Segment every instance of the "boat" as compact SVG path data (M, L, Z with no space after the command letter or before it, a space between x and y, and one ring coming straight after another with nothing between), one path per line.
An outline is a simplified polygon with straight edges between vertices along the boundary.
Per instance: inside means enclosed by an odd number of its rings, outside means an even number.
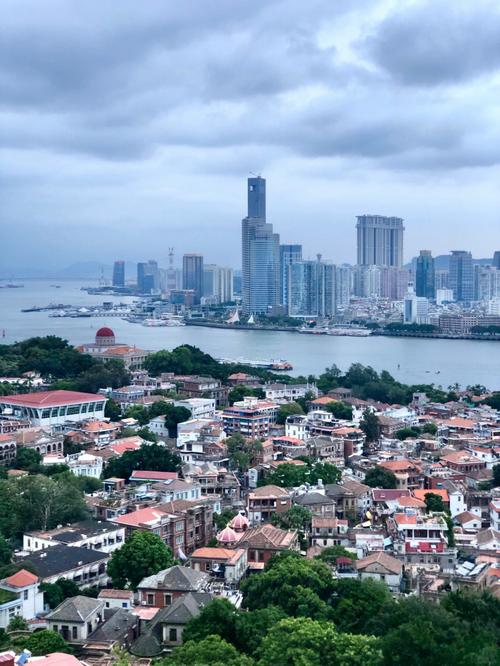
M371 335L372 331L367 328L361 328L339 327L333 327L328 330L328 335L341 336L362 337L366 337Z
M185 323L180 315L168 315L167 316L148 318L145 319L141 322L143 326L150 327L168 327L185 326Z

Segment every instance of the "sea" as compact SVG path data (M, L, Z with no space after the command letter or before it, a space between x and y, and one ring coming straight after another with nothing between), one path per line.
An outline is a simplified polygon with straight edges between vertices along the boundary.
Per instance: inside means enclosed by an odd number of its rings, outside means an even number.
M90 295L81 286L98 286L87 280L23 280L24 288L0 288L0 343L8 344L34 336L57 335L76 345L93 341L96 330L105 324L114 330L117 341L137 346L149 350L172 349L182 344L194 345L216 358L261 360L270 359L285 359L293 365L293 374L302 375L319 374L333 364L345 371L354 362L374 367L377 371L387 370L399 381L412 384L429 383L446 388L457 383L462 387L473 384L481 384L492 390L500 390L500 342L468 340L419 339L413 338L316 336L285 332L233 330L186 326L152 328L128 322L116 317L68 318L50 318L48 312L21 312L25 308L45 306L51 303L80 306L99 305L104 301L131 303L136 298Z

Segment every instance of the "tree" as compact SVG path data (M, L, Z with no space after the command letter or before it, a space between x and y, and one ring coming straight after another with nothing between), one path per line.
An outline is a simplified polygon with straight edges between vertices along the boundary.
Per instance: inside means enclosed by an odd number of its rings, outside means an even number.
M251 666L254 662L248 657L239 653L234 646L222 639L219 635L211 635L198 642L191 640L186 641L183 645L174 649L171 656L167 659L158 661L159 666Z
M324 622L315 621L309 618L288 618L282 620L270 628L268 635L263 640L260 652L261 658L258 664L262 666L274 665L274 666L377 666L382 665L382 656L377 638L369 636L356 636L338 633L332 624Z
M335 400L326 405L326 410L333 414L334 417L341 420L345 420L352 421L353 415L353 410L352 406L341 401Z
M426 505L426 512L445 512L445 506L442 498L440 495L430 492L425 494L424 500Z
M320 560L329 564L335 564L339 557L346 558L353 560L357 560L357 555L340 545L333 546L324 548L321 552L316 558Z
M236 625L238 613L234 604L225 599L215 599L201 609L199 615L190 620L183 632L183 641L200 641L211 635L217 635L230 643L235 644L237 637Z
M409 438L417 438L420 434L420 429L413 427L406 427L396 431L395 434L396 438L403 441Z
M163 446L154 443L152 444L143 444L138 450L125 452L122 456L111 459L106 466L104 471L105 477L115 477L128 479L134 470L141 469L151 471L169 471L174 472L180 470L181 460L179 456Z
M108 564L108 575L112 578L113 586L122 589L129 586L134 590L143 578L154 574L173 565L174 561L171 550L167 547L159 536L151 532L135 531L122 547L114 552Z
M425 424L422 428L422 432L427 434L436 435L438 428L436 424L432 422L430 422Z
M224 442L227 448L227 452L232 466L243 472L247 471L249 467L253 462L257 453L262 450L262 443L256 440L247 441L240 433L235 433L227 438Z
M367 624L379 611L385 604L393 603L388 587L383 583L371 580L361 581L354 579L341 579L336 581L332 597L333 613L333 620L339 631L355 633L366 633L365 628Z
M15 615L10 621L7 629L9 632L18 631L24 631L28 630L28 624L26 620L20 615Z
M378 418L372 410L368 408L364 410L362 418L360 422L360 429L365 433L367 442L369 443L374 442L378 440L380 436L380 426Z
M42 456L34 449L28 448L21 446L18 447L16 457L14 463L14 467L17 469L22 469L37 472L41 466Z
M367 485L374 488L395 489L397 486L397 480L395 474L390 470L380 467L373 467L366 472L364 483Z
M216 513L213 514L213 519L216 526L218 530L221 530L236 516L237 512L227 506L220 514Z
M300 404L296 402L289 402L280 406L278 411L277 418L277 424L285 424L286 420L288 416L300 414L305 414Z
M231 406L236 402L242 401L245 396L251 396L259 398L264 398L265 396L264 391L260 388L253 388L243 385L239 385L230 390L228 397L228 401Z
M105 410L105 417L110 419L112 421L119 421L121 416L121 408L118 402L112 399L108 399L106 403Z
M33 633L24 642L26 648L31 652L33 656L44 656L51 653L58 652L71 653L71 649L61 635L55 631L47 630L42 630Z
M12 558L13 550L7 540L0 534L0 566L2 567L6 565L10 564Z
M271 520L272 524L283 529L295 529L303 532L306 531L311 522L312 516L311 512L307 509L299 505L293 505L288 511L281 513L274 513Z
M247 654L254 656L258 654L262 641L268 633L270 628L286 617L284 611L280 608L273 606L269 606L265 608L247 612L239 612L236 621L236 647Z
M282 463L273 471L260 480L259 485L276 485L285 488L295 487L307 483L315 484L320 478L326 484L337 483L341 477L341 471L334 465L330 463L312 462L310 458L306 458L304 466L290 463Z
M495 464L492 469L493 475L493 481L494 487L496 487L500 486L500 464Z

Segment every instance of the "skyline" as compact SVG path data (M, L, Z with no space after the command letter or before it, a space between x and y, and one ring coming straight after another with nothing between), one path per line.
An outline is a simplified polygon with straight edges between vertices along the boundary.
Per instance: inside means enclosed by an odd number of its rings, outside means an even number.
M269 183L267 197L268 219L286 244L302 243L305 257L313 257L320 248L324 257L339 263L355 263L355 217L367 213L402 217L405 221L405 263L426 247L436 256L457 248L470 250L475 257L489 257L500 245L500 158L494 146L499 144L500 117L493 105L500 82L500 10L493 2L457 3L450 9L447 2L341 2L333 10L329 3L315 0L312 7L293 2L254 3L251 7L220 1L215 12L191 2L173 8L124 2L120 14L99 3L48 2L43 7L30 0L6 3L6 18L1 27L4 92L2 115L3 136L0 217L3 270L40 266L57 269L85 259L110 264L117 256L131 262L152 256L167 266L168 246L175 246L177 255L201 251L210 262L238 266L239 226L244 213L244 182L252 170L263 174Z

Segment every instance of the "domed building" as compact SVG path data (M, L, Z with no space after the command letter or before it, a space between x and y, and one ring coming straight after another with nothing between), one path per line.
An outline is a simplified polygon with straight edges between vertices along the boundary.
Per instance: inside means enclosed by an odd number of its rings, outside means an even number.
M121 343L117 343L114 331L110 328L105 326L98 329L95 336L95 342L81 345L75 348L82 353L88 354L96 358L104 360L121 359L128 370L140 370L143 366L144 361L146 357L150 352Z
M114 346L116 343L115 339L115 335L112 329L108 327L101 327L96 333L95 340L95 344L99 347L105 347Z
M233 529L228 526L226 526L222 531L217 534L216 538L219 545L228 546L230 547L238 542L239 536Z
M249 525L249 520L242 513L238 513L230 522L228 526L237 533L241 533L248 529Z

